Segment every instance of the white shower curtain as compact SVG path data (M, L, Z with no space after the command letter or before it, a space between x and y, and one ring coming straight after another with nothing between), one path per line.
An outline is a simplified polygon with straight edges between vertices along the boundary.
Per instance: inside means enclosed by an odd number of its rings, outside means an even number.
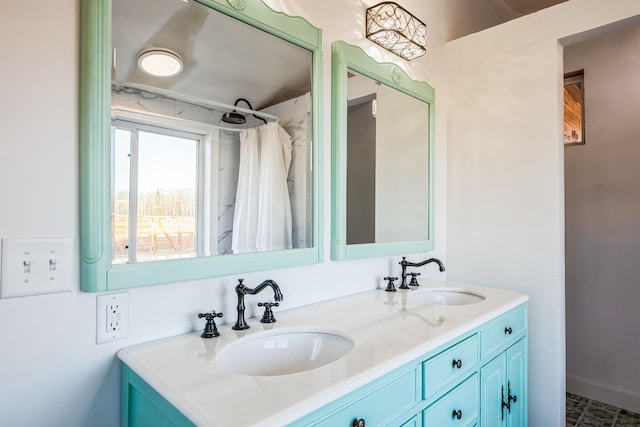
M251 128L240 131L240 153L239 172L233 225L232 242L232 249L233 253L253 252L257 250L256 240L257 236L259 180L260 157L259 148L259 134L257 128Z
M291 158L292 139L278 123L269 123L257 128L246 129L241 132L239 176L235 208L232 241L232 251L236 253L277 250L292 248L292 230L291 207L287 183L287 179Z

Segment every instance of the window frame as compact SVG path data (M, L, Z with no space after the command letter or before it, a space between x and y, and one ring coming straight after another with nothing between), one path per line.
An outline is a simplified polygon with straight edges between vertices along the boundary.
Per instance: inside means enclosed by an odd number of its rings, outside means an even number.
M584 69L574 71L565 73L564 75L563 94L567 86L580 84L581 88L580 95L581 114L580 116L581 138L576 141L564 141L564 146L568 146L585 145L586 141L585 124L585 113L586 109L585 100L585 80ZM566 123L566 104L563 100L563 123Z
M129 248L127 260L124 264L137 264L147 262L137 260L137 183L138 153L137 149L138 131L144 131L163 135L196 140L197 147L196 186L196 213L195 254L189 257L185 256L168 257L161 260L168 260L214 255L218 253L217 242L218 226L217 222L218 208L217 203L218 197L219 127L204 123L145 112L117 108L113 109L111 123L113 136L115 129L125 129L132 132L131 158L129 182ZM115 145L112 137L111 154L113 160ZM112 265L121 265L124 263L116 262L112 253ZM114 196L112 182L112 213ZM114 159L111 165L115 165Z

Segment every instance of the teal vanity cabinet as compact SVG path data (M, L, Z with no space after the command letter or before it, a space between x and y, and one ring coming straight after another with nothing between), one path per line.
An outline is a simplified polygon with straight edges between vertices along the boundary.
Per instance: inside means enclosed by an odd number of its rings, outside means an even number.
M419 360L400 368L335 402L290 425L290 427L312 426L316 427L355 426L434 426L438 427L453 426L471 426L476 423L479 413L479 380L477 370L479 358L479 334L474 331L459 338L435 350Z
M349 427L363 425L356 422L363 420L365 426L460 427L497 427L502 426L527 427L527 353L526 304L522 304L493 320L429 353L415 363L407 365L290 425L290 427L315 426ZM502 405L502 392L507 405Z
M451 338L419 357L413 358L360 387L352 389L343 396L301 417L288 412L299 403L294 400L271 415L271 421L280 420L289 427L381 427L527 427L527 303L524 302L489 320L477 320L472 327L456 334L455 329L446 332ZM196 424L143 380L140 376L125 364L123 370L122 426L126 427L163 426L191 426ZM385 369L384 363L367 367L368 372ZM286 374L279 382L276 389L289 386ZM210 421L212 426L227 426L229 421ZM264 398L267 405L270 398L281 400L280 396L265 394ZM337 391L349 384L333 384ZM198 407L198 401L181 403ZM255 377L256 384L260 384L263 377ZM236 381L242 381L247 376L238 376ZM214 399L207 406L218 405ZM205 420L197 425L209 425ZM221 399L229 398L222 393ZM384 342L385 335L379 338Z

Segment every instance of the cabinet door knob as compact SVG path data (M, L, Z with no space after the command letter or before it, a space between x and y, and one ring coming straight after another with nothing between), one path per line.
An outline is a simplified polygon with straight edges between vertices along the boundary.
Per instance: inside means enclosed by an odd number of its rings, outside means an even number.
M352 422L352 427L365 427L365 420L363 419L354 419Z
M511 327L505 327L505 334L511 335L513 331Z
M452 362L452 367L456 367L455 368L461 369L462 365L462 360L460 359L456 360L455 358Z
M462 411L460 410L453 410L452 417L458 420L460 420L462 417Z

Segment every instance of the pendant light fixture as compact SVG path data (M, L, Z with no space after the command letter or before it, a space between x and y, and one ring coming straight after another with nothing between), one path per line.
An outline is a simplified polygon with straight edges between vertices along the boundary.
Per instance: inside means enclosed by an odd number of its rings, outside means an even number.
M413 15L396 3L392 2L383 2L366 9L366 37L370 40L406 60L413 60L425 54L426 50L426 25Z

